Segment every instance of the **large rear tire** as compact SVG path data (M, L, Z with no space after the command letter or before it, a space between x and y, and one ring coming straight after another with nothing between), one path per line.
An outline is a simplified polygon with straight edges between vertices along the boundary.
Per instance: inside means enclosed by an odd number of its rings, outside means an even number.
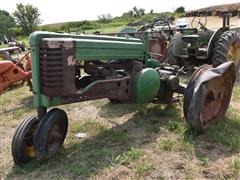
M225 62L229 61L233 61L235 65L237 75L239 75L240 67L240 38L236 32L231 31L227 31L223 33L215 43L213 51L213 55L212 58L211 57L213 67L216 67Z
M178 57L174 55L174 51L176 40L179 37L175 35L171 40L169 43L165 58L164 62L170 65L176 65L181 66L181 63L179 57Z

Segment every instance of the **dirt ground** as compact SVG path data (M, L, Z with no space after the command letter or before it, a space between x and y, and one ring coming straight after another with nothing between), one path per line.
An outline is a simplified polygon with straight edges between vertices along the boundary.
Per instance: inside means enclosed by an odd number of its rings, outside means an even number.
M211 16L207 17L207 22L206 27L210 29L217 29L221 27L222 27L223 21L223 19L219 17L215 16ZM240 27L240 18L236 16L237 17L234 17L230 18L230 27L232 28L236 27ZM187 17L187 18L189 25L190 27L191 25L191 24L193 17Z
M14 165L11 154L11 139L15 131L21 120L36 113L32 103L32 96L27 87L22 87L17 89L11 90L0 96L1 109L0 110L1 136L0 161L1 165L0 170L0 177L4 179L97 179L227 179L231 178L236 179L240 179L240 118L239 114L240 110L240 85L238 82L234 89L231 105L225 118L202 134L198 134L190 129L185 122L182 112L182 106L177 104L168 106L149 104L140 105L132 104L111 104L107 99L64 105L59 107L67 112L69 120L69 130L63 147L58 155L47 162L33 162L22 167ZM80 132L87 133L87 137L81 138L76 138L75 134Z

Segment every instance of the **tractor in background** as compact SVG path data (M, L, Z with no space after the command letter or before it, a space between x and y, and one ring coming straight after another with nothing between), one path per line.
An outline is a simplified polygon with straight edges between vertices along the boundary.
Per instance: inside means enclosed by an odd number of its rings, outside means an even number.
M123 28L120 32L114 33L98 33L98 35L105 35L121 37L126 37L139 38L143 40L144 41L146 41L146 35L148 36L146 44L147 43L149 43L149 51L148 53L149 57L158 61L161 63L163 63L166 57L168 42L173 36L176 30L173 26L174 17L158 17L151 21L142 21L131 23L128 24L127 27Z
M239 73L240 65L240 37L238 33L234 31L230 30L230 18L231 14L227 11L222 11L223 22L223 26L216 31L211 30L206 28L207 20L206 16L199 16L194 17L191 23L192 28L188 28L182 29L174 35L169 43L168 48L167 55L165 59L165 62L171 65L176 65L187 68L191 70L196 66L200 66L204 64L211 64L216 67L227 60L233 61L237 69L237 73Z

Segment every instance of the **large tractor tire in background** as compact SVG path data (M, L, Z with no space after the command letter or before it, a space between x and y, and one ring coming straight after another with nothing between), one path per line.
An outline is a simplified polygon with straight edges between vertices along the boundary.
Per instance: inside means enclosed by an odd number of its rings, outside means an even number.
M179 36L177 35L175 35L171 40L169 43L167 51L164 62L170 65L176 65L181 66L181 63L179 57L177 57L175 52L178 48L177 46L176 48L177 39L179 39Z
M239 35L235 32L231 31L226 31L221 35L215 43L213 51L212 59L211 59L213 67L216 67L221 64L228 61L233 61L236 67L236 72L238 76L240 73L240 39Z

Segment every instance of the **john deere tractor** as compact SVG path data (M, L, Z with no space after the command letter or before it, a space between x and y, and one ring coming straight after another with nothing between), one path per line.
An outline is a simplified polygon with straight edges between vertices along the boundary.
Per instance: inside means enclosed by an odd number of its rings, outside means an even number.
M209 66L203 66L197 70L191 79L189 84L186 86L180 84L180 75L184 73L176 66L169 66L151 58L151 50L149 42L152 38L148 33L142 38L118 37L99 35L79 35L63 34L47 32L34 32L30 37L32 65L33 94L34 104L37 111L36 115L28 117L19 125L13 137L12 146L12 154L15 163L20 165L28 162L32 160L47 160L56 154L62 145L66 136L68 127L68 120L66 112L54 106L91 100L106 98L115 103L151 103L168 104L179 102L180 98L179 94L184 95L184 114L187 122L193 128L199 131L203 130L220 118L226 113L231 98L232 90L235 79L235 65L231 62L225 63L215 68Z
M194 17L191 24L192 28L186 29L181 29L180 32L176 33L169 43L167 55L165 60L168 64L182 66L189 68L205 64L211 64L215 67L227 60L233 61L239 72L240 64L240 38L238 33L234 31L230 30L230 18L231 14L227 11L222 11L223 22L223 26L216 31L211 30L206 28L207 20L206 16Z

